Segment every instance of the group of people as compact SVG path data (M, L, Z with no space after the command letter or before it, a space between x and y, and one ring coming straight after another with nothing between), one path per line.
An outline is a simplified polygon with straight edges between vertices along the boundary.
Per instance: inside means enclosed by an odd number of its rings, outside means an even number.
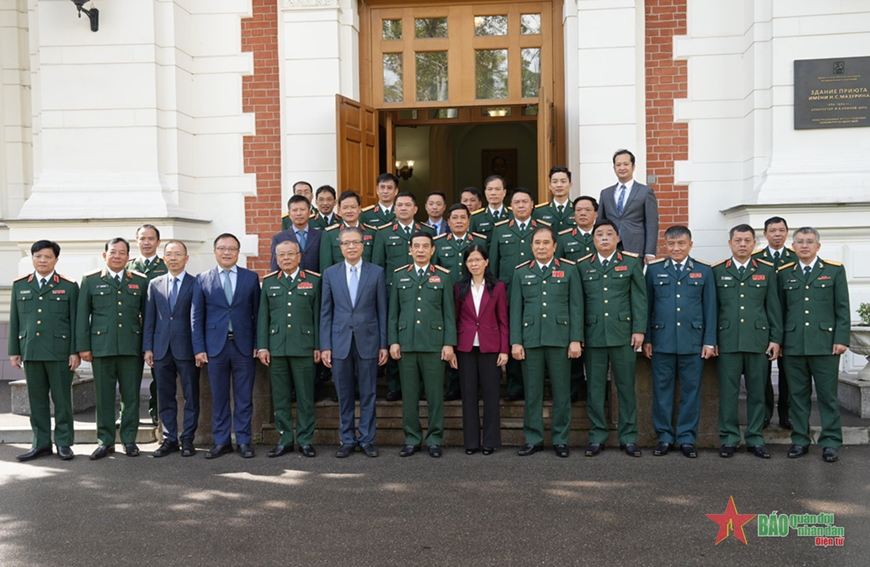
M639 350L652 361L656 457L678 446L686 457L696 457L703 361L718 355L720 457L732 457L741 438L737 414L741 375L747 389L747 424L743 436L752 455L769 459L762 433L773 415L770 361L779 361L779 424L793 430L789 457L803 456L811 443L809 428L810 398L814 382L823 426L819 441L825 461L836 462L842 438L837 401L837 363L849 340L849 303L845 272L839 263L819 259L820 235L810 226L794 230L793 249L786 248L787 222L776 216L764 223L768 246L755 251L755 230L745 223L730 230L731 257L713 266L690 256L692 235L686 226L672 226L664 232L665 258L656 258L658 215L654 190L634 180L635 157L623 149L612 157L617 183L593 197L570 198L571 172L558 165L549 172L550 201L535 206L531 191L518 187L508 196L501 176L487 178L482 193L470 186L450 208L441 192L426 196L427 222L417 222L417 197L398 189L399 179L388 173L377 178L378 203L362 209L359 194L297 183L280 231L270 240L273 272L264 277L237 265L241 245L232 233L214 239L215 267L194 277L185 270L189 257L184 242L169 240L159 258L160 230L147 223L136 230L140 257L130 261L130 244L119 236L104 245L105 267L85 275L80 286L55 271L61 247L46 239L31 246L34 271L14 281L9 346L13 365L24 365L30 395L34 445L20 460L53 454L48 397L56 404L54 441L60 459L72 458L73 433L70 382L82 359L93 364L99 444L89 458L97 460L115 451L115 388L121 394L120 438L128 457L140 454L135 442L143 358L154 374L153 414L163 425L163 442L152 456L192 456L199 413L199 369L206 366L211 389L213 446L205 455L209 460L233 452L232 434L241 457L254 457L251 423L255 360L268 367L279 442L266 455L274 458L298 449L305 457L314 457L314 383L331 369L339 406L339 459L358 451L375 458L377 376L384 366L388 401L402 401L403 458L425 449L432 458L442 456L445 399L462 399L465 452L489 455L501 446L499 405L501 376L507 374L507 401L524 400L524 457L544 449L544 381L548 377L553 402L551 441L556 456L567 457L572 404L585 389L590 427L585 456L600 455L611 433L605 412L609 372L618 396L617 443L628 456L639 457L634 371ZM180 378L184 408L181 432L177 424L176 377ZM428 429L422 430L419 402L425 395ZM673 407L676 384L681 392L676 421Z

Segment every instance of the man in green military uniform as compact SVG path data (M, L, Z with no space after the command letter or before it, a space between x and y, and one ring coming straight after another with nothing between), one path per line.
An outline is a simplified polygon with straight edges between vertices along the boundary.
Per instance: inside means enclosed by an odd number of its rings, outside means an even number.
M713 274L717 293L719 412L720 457L727 458L732 457L741 437L738 416L738 401L740 393L740 378L743 374L746 389L747 423L744 435L748 451L758 457L767 459L771 456L764 445L763 428L765 406L764 389L770 361L779 357L782 335L782 310L777 291L775 270L770 262L751 258L756 242L754 229L745 223L731 229L728 243L733 257L713 265Z
M340 222L341 218L337 215L335 210L336 204L336 192L334 188L328 185L323 185L316 190L316 210L313 210L310 216L309 225L316 229L323 230Z
M402 420L406 444L400 452L401 457L411 456L419 450L423 439L419 413L419 384L422 377L427 402L428 428L426 439L429 455L436 458L442 455L441 445L444 426L442 361L451 361L455 367L454 347L456 343L456 329L452 279L448 269L430 264L435 251L431 234L419 231L412 235L410 250L414 263L398 268L393 275L388 313L388 340L391 358L398 361L403 391L403 415Z
M791 459L807 454L811 442L809 422L814 384L822 427L817 442L823 449L823 461L837 462L839 448L842 443L842 431L838 401L838 373L840 356L847 350L850 339L850 306L845 268L839 263L820 259L817 255L821 246L819 232L811 227L801 227L793 233L793 247L799 261L783 265L778 272L778 280L784 315L783 353L791 397L791 414L793 422L792 443L787 455Z
M325 229L321 242L320 255L320 272L333 265L344 261L340 244L340 235L342 230L347 227L358 227L363 234L363 245L362 260L371 262L376 230L363 224L359 220L361 209L361 201L359 195L352 191L345 191L340 195L338 207L340 216L339 223L331 225Z
M553 166L549 172L549 187L552 197L550 201L536 205L534 212L534 219L546 221L557 233L574 226L574 213L570 196L570 191L572 187L571 178L571 173L565 166Z
M492 231L490 242L490 269L496 277L505 282L508 297L510 297L512 279L516 267L532 258L532 232L540 226L546 226L546 222L532 220L533 202L531 194L527 188L518 187L514 190L511 201L514 218L498 222ZM510 358L506 366L506 376L507 386L506 401L522 400L524 395L522 367L516 359Z
M371 262L384 268L387 286L390 286L394 272L400 267L405 266L413 260L410 251L411 238L414 233L421 231L434 236L434 230L427 225L415 222L414 218L418 210L415 196L409 192L403 192L396 195L394 208L396 220L379 228L375 240ZM387 401L397 401L401 399L402 384L400 380L398 366L392 358L387 362L385 370L388 393L386 397Z
M30 247L34 272L14 280L11 297L8 348L12 366L21 370L23 361L30 407L30 422L33 433L32 450L17 456L18 461L27 461L52 453L50 398L55 407L55 422L54 439L58 455L64 461L75 457L70 447L74 442L73 411L71 392L72 375L81 362L75 347L74 331L79 287L74 281L56 273L55 269L60 252L60 246L53 241L39 240Z
M259 351L257 355L261 363L268 367L272 391L276 428L281 436L276 446L267 453L267 457L277 457L294 451L294 432L291 408L291 385L295 387L297 412L295 438L304 457L313 457L317 454L312 443L315 425L314 390L316 364L320 361L319 337L320 297L320 274L300 269L301 254L298 243L284 240L275 247L279 270L268 275L263 279L257 326Z
M596 253L581 260L577 265L582 282L585 319L585 340L583 356L585 360L588 386L587 409L591 424L585 456L596 456L603 450L610 433L605 413L608 365L612 370L618 399L618 439L621 449L629 456L640 457L642 453L636 442L638 436L635 385L636 351L642 347L647 321L648 304L642 263L634 253L616 251L619 238L616 224L609 220L605 220L594 227Z
M136 236L137 245L139 249L140 256L127 262L125 269L143 274L147 277L149 284L154 278L168 273L168 268L163 259L159 257L158 252L160 244L160 232L154 225L144 224L137 229ZM152 367L150 371L152 379L149 389L149 414L154 425L158 425L158 411L156 381Z
M783 218L775 216L765 220L763 234L768 244L766 247L757 250L752 254L753 259L761 259L772 263L776 271L784 264L797 261L797 257L793 251L785 245L788 235L788 228L787 221ZM765 402L764 427L769 426L776 406L777 410L779 425L785 429L792 429L793 425L789 415L789 401L790 395L783 356L776 359L778 370L778 399L775 399L772 381L772 361L768 365L765 392Z
M394 175L390 173L383 173L376 179L377 187L377 191L379 202L375 205L371 205L363 209L360 217L360 221L369 226L377 229L390 224L396 219L397 214L395 208L398 193L399 179Z
M487 203L486 207L472 211L471 231L487 237L492 244L491 236L496 224L513 218L512 212L504 203L507 194L503 177L495 174L486 179L484 186L484 192Z
M582 352L584 309L581 281L574 264L570 261L555 259L556 232L542 225L531 234L534 260L522 264L514 271L510 294L510 337L513 358L522 362L525 381L524 431L526 444L517 453L523 457L542 450L544 439L543 398L545 369L549 371L553 399L551 436L556 456L567 457L569 453L567 445L571 418L569 359L578 358Z
M121 413L120 436L127 456L139 456L139 449L135 443L139 421L139 391L143 372L142 343L142 315L144 311L148 281L146 275L124 269L129 257L129 242L117 236L106 243L103 255L106 265L103 269L85 274L82 281L76 316L76 347L83 361L92 362L96 394L96 421L99 446L90 456L93 461L114 453L116 432L115 419L115 393L117 384L121 399Z

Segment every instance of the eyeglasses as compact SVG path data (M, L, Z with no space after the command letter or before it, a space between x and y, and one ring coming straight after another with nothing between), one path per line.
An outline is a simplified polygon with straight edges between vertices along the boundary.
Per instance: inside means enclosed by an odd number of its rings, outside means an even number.
M178 258L182 258L187 255L185 254L180 252L178 253L164 253L164 258L172 258L170 259Z
M285 258L292 257L299 254L299 252L286 252L282 253L277 253L276 256L278 258Z
M340 242L340 246L348 247L353 246L358 246L362 245L363 242L360 240L346 240Z
M238 252L240 248L236 247L217 247L216 246L215 251L222 253L229 252Z

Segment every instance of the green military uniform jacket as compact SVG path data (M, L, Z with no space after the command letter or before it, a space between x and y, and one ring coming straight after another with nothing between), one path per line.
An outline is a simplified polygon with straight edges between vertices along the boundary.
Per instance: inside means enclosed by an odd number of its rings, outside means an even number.
M280 271L269 274L263 280L257 326L258 344L262 349L269 349L271 356L310 357L314 350L319 350L320 297L321 280L319 273L300 269L292 282Z
M798 262L798 257L792 249L785 247L778 259L774 259L772 253L771 255L769 246L755 250L752 254L752 259L761 259L771 263L776 270L786 263L794 262Z
M467 232L460 243L455 235L451 233L443 234L435 238L435 255L434 259L437 264L449 270L452 278L454 282L458 282L462 275L463 258L466 248L472 244L478 244L486 248L487 244L487 240L484 235Z
M593 236L591 232L584 234L581 229L576 227L566 229L559 232L557 251L557 256L576 262L585 257L596 252Z
M327 217L318 212L311 214L309 218L309 225L319 230L324 230L331 226L341 224L341 218L334 210L331 223L327 218Z
M8 354L21 356L25 362L30 361L67 361L70 355L78 353L75 343L76 316L79 287L75 282L55 272L40 290L37 275L32 273L16 279L13 284L9 327Z
M434 237L434 229L423 223L414 222L409 236L398 222L393 222L378 229L374 242L374 247L371 262L384 268L388 285L390 284L394 271L401 267L413 262L410 252L410 241L413 234L420 231L428 233Z
M514 219L497 222L491 238L490 251L490 269L496 277L504 282L510 292L510 286L515 269L521 264L533 258L531 246L531 234L541 223L545 225L548 223L531 218L526 221L525 230L520 231L519 222Z
M491 236L497 223L514 218L510 207L504 205L498 220L495 220L488 206L484 207L472 212L471 221L469 231L477 233L487 237L489 243L491 244L492 240Z
M369 206L362 209L359 220L360 222L376 229L389 225L396 220L395 213L395 202L390 208L389 214L385 214L383 207L379 204Z
M115 281L105 268L86 274L83 278L79 295L75 329L76 349L79 352L91 351L94 357L126 355L142 356L142 315L144 311L148 282L147 277L143 274L126 270L122 276L120 284Z
M144 259L140 257L129 261L126 265L125 269L133 272L137 272L144 275L147 279L148 282L159 276L164 275L168 273L168 268L162 258L158 255L155 260L146 268L144 264Z
M560 214L558 207L553 200L543 203L537 204L533 212L533 218L537 220L542 220L546 222L558 233L566 229L575 227L574 211L571 198L569 198Z
M782 340L782 310L777 291L776 273L772 264L760 259L750 259L742 276L738 272L737 265L730 258L713 265L713 274L716 285L718 313L717 317L719 353L765 353L770 342L780 344Z
M320 270L323 271L327 268L333 265L344 261L339 239L340 231L348 226L343 222L329 226L324 231L320 247ZM376 229L360 223L358 226L363 233L363 247L362 259L367 262L371 262L373 252L376 233Z
M584 341L584 308L582 284L574 262L554 258L545 272L541 271L536 260L525 262L514 270L510 294L510 345L521 344L524 348L551 347L567 347L571 341Z
M808 277L803 273L798 262L783 265L778 271L778 283L784 316L783 350L785 355L831 355L834 344L848 345L850 341L851 319L846 273L842 264L818 258Z
M390 345L399 344L404 352L440 352L444 345L455 346L457 337L455 317L453 282L448 269L430 264L422 278L418 275L416 264L410 264L395 271L390 292L388 327L388 341Z
M598 254L590 254L576 264L581 279L584 299L585 325L585 344L589 347L609 347L630 345L632 333L645 333L647 327L648 303L642 262L638 260L636 255L625 252L615 252L606 267L602 267Z

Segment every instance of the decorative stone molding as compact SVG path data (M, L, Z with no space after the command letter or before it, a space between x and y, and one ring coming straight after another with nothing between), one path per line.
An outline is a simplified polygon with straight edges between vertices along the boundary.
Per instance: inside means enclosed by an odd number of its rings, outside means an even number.
M310 8L323 7L339 7L339 0L284 0L283 5L284 9Z

